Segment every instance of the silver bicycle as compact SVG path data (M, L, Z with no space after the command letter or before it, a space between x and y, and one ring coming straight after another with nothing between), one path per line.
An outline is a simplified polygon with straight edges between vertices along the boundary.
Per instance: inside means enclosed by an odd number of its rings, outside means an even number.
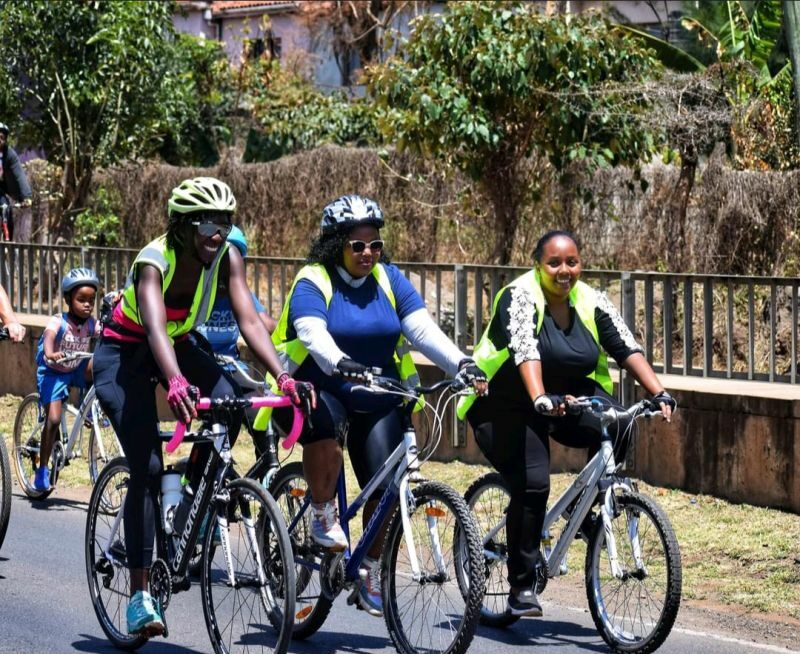
M626 418L631 419L622 439L632 436L637 418L662 414L649 400L641 401L624 410L609 407L599 398L580 398L568 408L573 412L591 411L600 417L602 428L601 448L546 514L541 540L544 568L537 576L537 594L544 590L548 580L567 573L567 554L577 535L587 541L584 576L587 598L593 620L601 636L613 651L645 654L658 648L668 636L675 621L681 600L682 570L678 542L668 518L654 500L640 493L634 480L620 475L621 464L616 463L609 427ZM482 534L486 577L481 622L496 627L506 627L519 618L505 611L509 588L506 573L507 552L505 528L509 491L500 474L492 472L476 480L464 494Z
M18 481L25 494L32 499L44 499L51 493L61 471L74 460L84 456L84 437L86 441L86 454L91 484L95 483L102 468L109 460L122 455L122 449L114 430L101 408L93 386L84 392L77 407L67 400L63 404L60 433L54 444L50 462L50 475L51 491L42 491L35 489L33 482L35 471L40 465L40 452L42 432L46 417L37 392L27 395L19 405L14 422L14 444L13 459ZM60 363L91 358L91 352L81 352L68 355Z

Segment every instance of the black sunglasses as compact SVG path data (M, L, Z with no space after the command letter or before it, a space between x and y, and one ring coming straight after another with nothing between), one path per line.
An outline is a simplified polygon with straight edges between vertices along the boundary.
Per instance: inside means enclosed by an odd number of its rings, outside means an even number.
M231 223L220 223L212 221L192 221L191 224L196 227L199 234L207 239L219 233L225 240L232 230L233 226Z
M352 240L348 242L351 249L354 253L362 253L368 246L371 251L381 251L384 246L384 240L377 239L368 243L361 240Z

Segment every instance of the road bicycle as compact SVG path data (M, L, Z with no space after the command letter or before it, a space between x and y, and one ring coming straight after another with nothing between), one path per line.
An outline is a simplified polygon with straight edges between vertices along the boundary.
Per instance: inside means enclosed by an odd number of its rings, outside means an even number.
M547 512L542 533L543 570L537 575L536 590L541 593L550 579L567 573L567 554L577 535L587 541L584 575L587 598L591 615L600 634L612 651L645 654L658 648L668 636L676 618L681 598L682 576L681 558L676 536L667 516L653 499L639 493L636 481L619 475L622 464L616 464L609 427L624 419L630 420L624 439L632 436L637 418L661 415L659 407L645 399L624 410L615 408L601 398L579 398L567 405L570 412L591 412L600 417L602 432L600 449ZM480 621L495 627L505 627L520 619L505 610L509 587L505 576L507 557L505 523L509 494L508 487L498 472L483 475L471 485L465 495L482 535L485 570L485 594Z
M185 522L181 525L181 510L167 501L166 493L160 497L156 509L156 557L151 566L149 588L167 625L166 615L173 593L185 591L192 585L187 571L196 546L203 518L210 510L213 517L212 527L205 530L202 547L201 594L206 625L215 652L228 654L235 651L286 653L289 644L295 604L295 576L291 546L282 513L270 495L254 479L231 478L231 448L227 424L232 414L253 407L292 405L290 398L271 396L266 397L199 399L196 406L201 424L199 429L187 434L181 422L165 447L170 454L182 440L212 444L206 460L197 462L203 472L193 494L183 493L187 497ZM91 600L103 631L116 647L132 650L147 642L146 635L126 633L126 608L130 592L130 574L127 565L123 516L125 498L129 481L129 467L125 457L112 460L101 472L89 502L85 539L86 570ZM303 413L293 405L295 423L287 439L288 447L299 437L303 422ZM117 494L116 510L107 510L104 494ZM179 474L168 466L161 476Z
M455 490L442 483L423 479L419 467L435 450L442 433L442 412L464 387L459 381L449 380L410 391L394 379L375 375L364 385L356 388L398 395L406 399L404 439L352 503L348 505L344 472L338 476L337 497L342 526L350 542L349 523L384 480L390 482L355 547L336 554L321 548L311 540L311 499L300 462L281 467L268 486L285 515L289 527L297 576L297 611L294 617L294 638L308 638L322 626L337 595L349 588L348 604L356 604L360 585L360 566L387 518L391 519L381 559L381 590L385 621L393 644L402 654L433 653L461 654L469 647L478 622L483 590L483 564L479 536L465 502ZM441 395L433 411L432 439L420 450L411 417L415 403L423 397L442 389L453 391Z
M5 441L5 436L0 433L0 547L2 547L7 531L10 518L11 502L11 465L9 459ZM8 330L3 326L0 330L0 341L9 339Z
M91 484L95 483L103 466L113 458L121 455L122 449L114 430L101 408L93 386L83 392L77 407L67 401L63 403L61 423L59 435L54 444L50 462L50 474L51 490L43 491L35 489L33 482L35 472L40 464L40 451L42 432L46 417L37 392L26 396L19 405L14 422L14 448L13 457L18 481L24 493L32 499L44 499L51 493L57 482L60 472L75 459L84 457L83 444L86 437L88 467ZM77 352L66 355L59 363L87 359L93 355L89 352ZM68 422L68 415L73 421L70 429Z

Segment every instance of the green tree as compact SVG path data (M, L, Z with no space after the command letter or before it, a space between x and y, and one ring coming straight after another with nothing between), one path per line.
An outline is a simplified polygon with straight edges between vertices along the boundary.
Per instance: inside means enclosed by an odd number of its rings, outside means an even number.
M172 23L173 2L108 2L97 0L30 1L0 3L0 40L3 44L2 77L14 91L13 102L25 108L22 116L28 144L43 146L49 159L63 167L61 208L49 226L51 236L70 231L72 220L85 208L94 169L155 152L188 102L185 95L192 88L175 68L174 33Z
M250 132L244 157L245 161L269 161L288 154L329 144L363 146L379 144L380 140L372 107L362 99L349 98L341 93L325 95L300 73L283 68L278 60L259 60L248 69L245 85L246 101L259 128Z
M397 57L368 70L369 89L379 111L378 123L387 141L458 168L469 175L492 207L496 223L493 259L508 264L522 206L537 189L528 188L520 170L524 159L532 154L546 157L557 171L566 172L577 166L590 170L623 164L637 168L653 151L657 137L638 120L647 108L647 97L634 86L660 69L650 52L634 38L614 31L610 23L598 16L542 15L520 3L454 2L443 16L421 16Z

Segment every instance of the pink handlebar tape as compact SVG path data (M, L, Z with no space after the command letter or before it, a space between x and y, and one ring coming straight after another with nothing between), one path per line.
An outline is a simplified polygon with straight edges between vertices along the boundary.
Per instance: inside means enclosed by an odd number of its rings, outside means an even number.
M292 406L293 410L293 422L291 431L283 442L283 447L288 450L293 446L299 437L304 423L304 417L302 411L296 406L292 404L291 398L282 396L264 396L251 398L249 400L253 408L273 407L272 408ZM172 437L166 446L166 452L170 454L174 452L184 439L187 427L186 423L178 422ZM200 398L195 405L198 410L208 410L211 406L211 398Z

